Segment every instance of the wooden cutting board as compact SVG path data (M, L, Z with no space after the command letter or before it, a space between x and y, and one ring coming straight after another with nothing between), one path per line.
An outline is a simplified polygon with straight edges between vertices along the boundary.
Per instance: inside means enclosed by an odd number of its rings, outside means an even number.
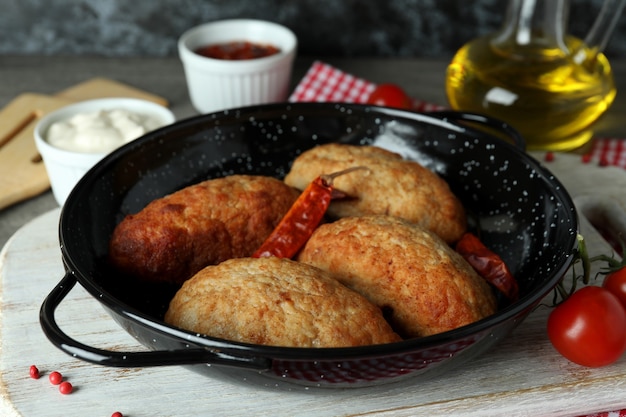
M33 137L34 128L40 118L52 111L74 102L98 98L113 97L128 97L149 100L165 106L169 103L164 98L115 81L103 78L94 78L64 90L52 96L28 92L18 96L0 111L0 210L20 201L33 197L47 190L50 185L44 165L37 151Z
M276 380L269 381L265 386L247 384L243 381L206 377L177 366L131 369L103 367L77 360L56 349L45 337L38 322L38 310L44 298L61 279L63 272L57 232L60 209L55 209L22 228L7 243L0 256L0 417L61 417L109 416L116 410L129 417L152 416L196 417L201 416L366 416L370 417L451 416L494 417L509 416L579 416L595 412L626 409L626 356L611 366L594 369L577 366L565 360L551 346L545 333L546 319L550 311L549 307L539 307L508 337L491 350L461 368L424 382L409 380L391 385L361 389L289 389ZM596 163L580 164L580 156L559 155L547 166L561 179L583 213L603 212L602 219L593 221L609 229L623 230L626 220L626 169L598 167ZM57 309L56 319L63 330L76 339L92 346L122 351L145 349L113 321L94 298L78 284ZM610 246L583 216L581 233L586 237L590 255L610 252ZM76 389L71 395L63 396L48 381L48 374L55 370L62 372ZM44 376L38 380L29 379L30 364L38 365Z

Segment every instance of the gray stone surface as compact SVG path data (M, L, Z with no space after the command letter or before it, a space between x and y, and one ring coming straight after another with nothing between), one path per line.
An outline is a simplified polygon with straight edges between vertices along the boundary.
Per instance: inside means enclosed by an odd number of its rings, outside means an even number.
M90 55L111 56L176 56L176 39L186 29L201 23L225 18L256 18L274 21L285 25L294 30L300 41L300 54L321 56L372 57L376 56L449 58L466 41L495 29L500 25L507 0L146 0L0 0L0 54ZM581 36L588 30L603 0L572 0L569 24L571 33ZM611 57L626 57L626 19L621 19L606 52Z

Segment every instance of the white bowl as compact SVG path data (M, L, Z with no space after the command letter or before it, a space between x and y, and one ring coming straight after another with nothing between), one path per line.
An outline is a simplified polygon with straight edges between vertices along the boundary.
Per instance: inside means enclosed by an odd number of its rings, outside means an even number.
M285 101L288 96L292 69L297 47L297 37L288 29L275 23L260 20L240 19L213 22L201 25L187 31L180 38L178 44L179 53L185 72L191 102L198 112L207 113L243 106ZM199 48L210 45L226 43L244 41L275 46L280 49L279 53L267 57L241 60L225 60L206 57L193 52Z
M34 137L37 148L44 162L54 196L58 204L62 206L75 184L83 177L86 172L110 152L91 153L66 150L52 145L46 140L48 131L52 124L68 119L79 113L89 113L104 110L121 109L151 117L159 121L161 127L175 122L175 116L171 111L163 106L146 100L127 98L104 98L80 102L63 107L44 116L37 124L34 131Z

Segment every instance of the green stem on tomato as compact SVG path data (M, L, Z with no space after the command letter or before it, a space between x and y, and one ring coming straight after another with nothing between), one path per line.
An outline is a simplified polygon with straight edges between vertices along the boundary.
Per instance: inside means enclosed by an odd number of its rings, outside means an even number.
M557 284L556 288L556 291L553 298L553 305L555 305L559 304L558 297L560 296L561 300L563 301L568 298L569 294L567 290L566 290L562 280Z
M614 255L609 256L602 254L591 258L590 259L591 262L599 261L603 261L607 263L607 266L602 269L599 274L607 275L620 269L626 266L626 257L624 257L620 260L616 259ZM619 241L620 242L622 257L626 252L626 240L620 238Z
M583 266L583 275L582 280L585 285L588 284L590 279L591 263L586 245L584 238L581 234L577 234L578 246L579 255Z
M588 255L588 252L584 238L581 234L577 234L577 239L578 247L573 260L571 269L572 275L572 282L569 289L565 288L563 277L555 287L556 291L553 302L555 306L564 301L576 291L578 280L581 279L586 285L589 281L591 260ZM580 261L583 267L583 275L579 277L576 271L576 264ZM557 301L560 295L561 301Z
M555 288L555 293L553 299L554 307L564 301L576 291L579 279L586 285L590 283L591 269L591 264L598 261L607 263L607 266L602 268L598 274L607 275L626 266L626 259L619 260L614 257L603 254L590 257L587 248L585 239L581 234L577 234L578 247L573 260L571 269L572 273L572 282L569 289L565 287L564 279L561 279ZM583 270L580 276L576 273L576 265L580 260ZM622 248L622 253L626 253L626 241L620 240ZM559 302L559 296L561 299Z
M590 262L603 261L607 263L609 265L605 268L607 269L618 269L624 266L624 262L620 261L613 257L602 254L603 255L598 255L590 258Z

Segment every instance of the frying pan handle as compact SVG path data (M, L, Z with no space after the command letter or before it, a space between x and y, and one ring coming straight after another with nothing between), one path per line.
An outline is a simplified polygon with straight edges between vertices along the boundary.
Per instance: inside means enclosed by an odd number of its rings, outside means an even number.
M526 144L524 139L517 130L505 122L480 114L457 111L447 111L437 111L429 113L443 119L450 121L456 122L460 121L473 123L477 125L491 129L499 133L512 141L514 145L522 151L526 151Z
M85 361L105 366L130 368L135 367L146 367L170 365L215 364L257 370L266 370L271 368L271 359L243 356L235 356L231 354L217 349L201 348L156 351L136 352L109 351L96 348L83 344L73 339L61 330L55 319L55 310L76 284L77 278L68 271L60 282L45 299L40 310L40 323L45 334L52 343L67 354Z

